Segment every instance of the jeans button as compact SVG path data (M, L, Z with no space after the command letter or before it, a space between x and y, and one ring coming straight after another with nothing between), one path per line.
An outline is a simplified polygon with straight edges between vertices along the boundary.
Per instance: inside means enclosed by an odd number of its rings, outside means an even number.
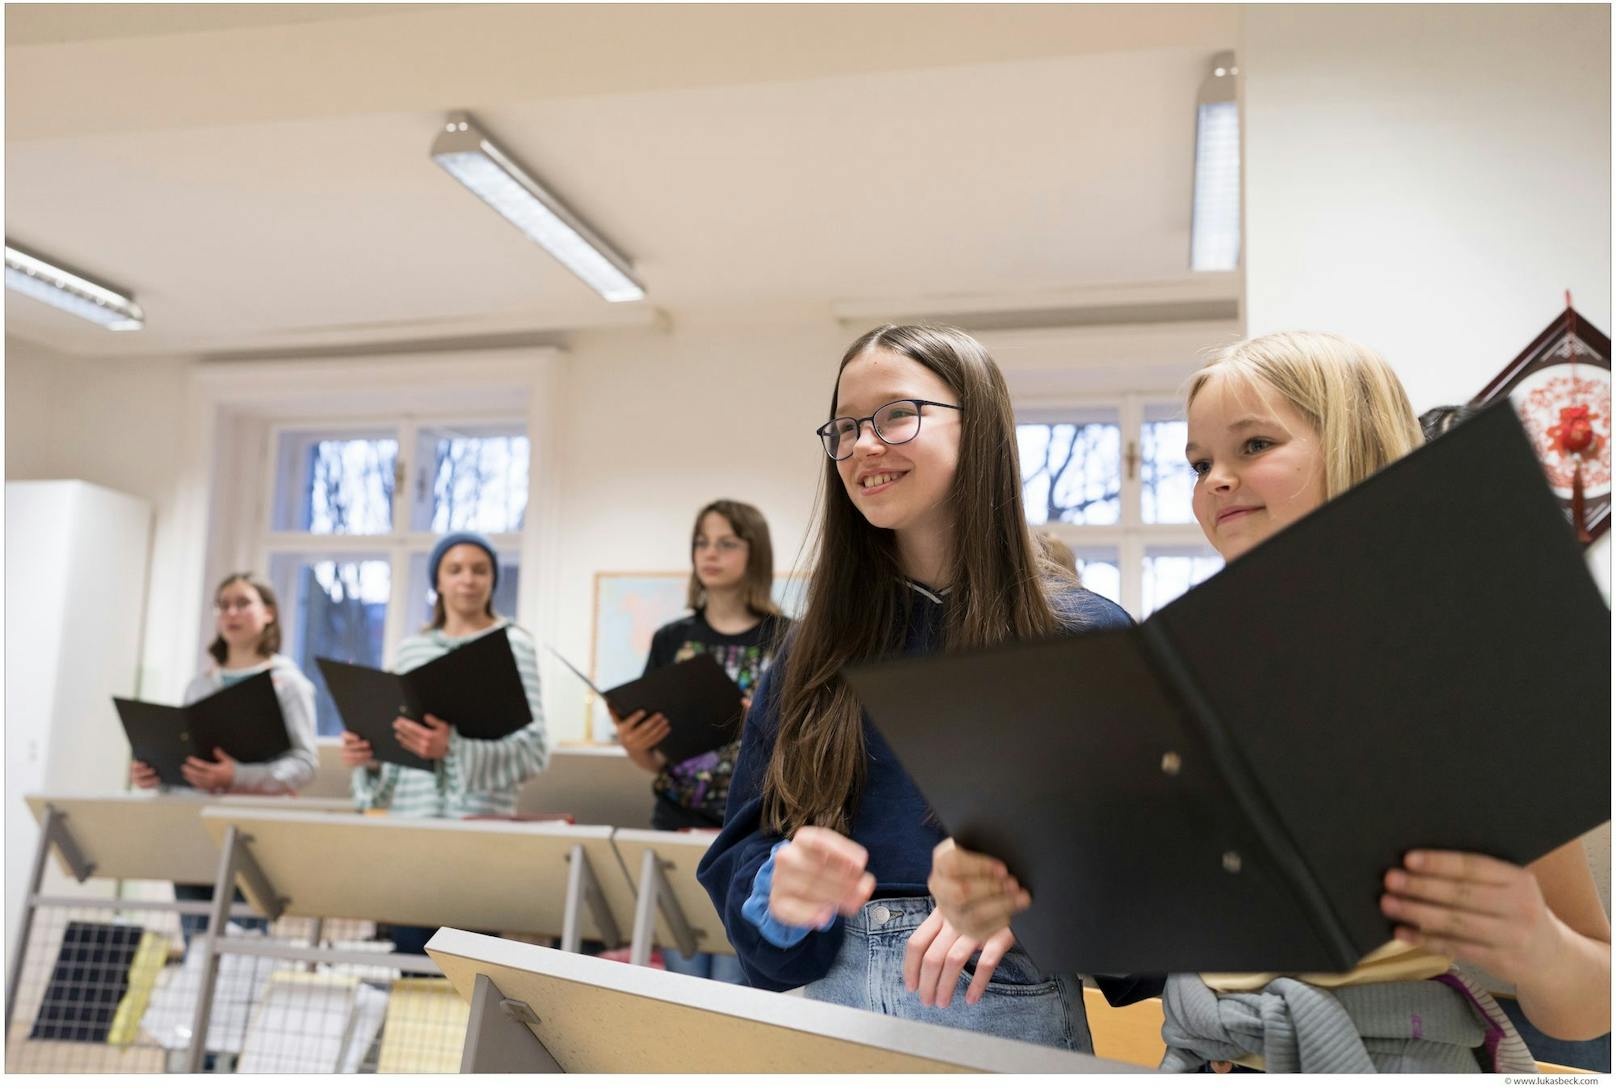
M871 920L874 925L879 926L885 925L891 917L889 909L884 906L876 905L871 909Z

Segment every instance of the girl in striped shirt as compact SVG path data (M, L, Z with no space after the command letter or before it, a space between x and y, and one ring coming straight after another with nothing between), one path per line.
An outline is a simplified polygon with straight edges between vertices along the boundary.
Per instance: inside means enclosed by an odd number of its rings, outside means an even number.
M437 543L428 561L436 597L433 620L426 630L403 641L396 652L393 670L404 673L476 639L504 631L508 637L533 717L527 726L495 741L463 737L454 725L427 713L424 723L401 717L392 724L399 742L410 752L437 763L431 772L376 761L368 741L349 731L342 732L342 761L353 769L352 790L359 809L386 809L391 816L452 818L514 814L518 789L523 782L541 772L547 764L548 752L534 643L528 632L494 613L492 597L499 570L496 552L486 538L470 532L447 535Z

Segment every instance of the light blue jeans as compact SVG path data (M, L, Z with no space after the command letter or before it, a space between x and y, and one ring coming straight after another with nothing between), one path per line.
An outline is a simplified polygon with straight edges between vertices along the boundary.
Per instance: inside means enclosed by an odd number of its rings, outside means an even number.
M826 976L796 992L809 998L928 1023L1076 1051L1093 1052L1092 1042L1084 1009L1081 979L1074 975L1043 976L1019 945L1008 952L997 967L980 1003L968 1006L964 998L977 960L972 956L947 1008L921 1005L917 994L904 989L903 964L908 939L935 907L930 897L888 899L872 902L846 921L842 947Z

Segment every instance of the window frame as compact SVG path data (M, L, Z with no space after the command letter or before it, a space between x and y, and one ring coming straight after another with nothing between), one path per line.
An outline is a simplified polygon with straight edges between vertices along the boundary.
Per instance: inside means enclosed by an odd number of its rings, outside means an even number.
M345 557L385 557L389 563L391 587L383 636L384 655L387 659L407 634L412 595L410 560L417 553L430 551L440 534L412 529L420 467L414 464L420 431L425 428L508 428L528 438L530 452L528 500L521 531L484 534L505 562L523 570L524 537L532 521L526 513L533 505L532 457L533 439L528 421L510 412L407 413L330 417L282 416L267 420L259 447L260 501L251 505L255 521L250 533L257 570L269 574L273 555L291 553L342 562ZM398 444L392 510L392 531L380 534L325 534L274 530L281 469L280 449L283 435L312 432L337 438L352 432L376 432L390 429ZM296 599L283 594L280 617L283 631L292 631L299 620Z
M1121 605L1129 614L1141 620L1144 595L1143 569L1146 551L1152 547L1185 548L1210 548L1197 523L1147 523L1142 520L1142 479L1138 468L1143 424L1161 419L1148 411L1150 405L1177 404L1183 398L1174 391L1152 391L1100 396L1016 397L1014 404L1016 423L1039 424L1082 422L1084 416L1116 415L1122 438L1122 481L1119 522L1107 525L1060 523L1034 524L1034 530L1047 530L1074 549L1109 547L1116 549L1120 571Z

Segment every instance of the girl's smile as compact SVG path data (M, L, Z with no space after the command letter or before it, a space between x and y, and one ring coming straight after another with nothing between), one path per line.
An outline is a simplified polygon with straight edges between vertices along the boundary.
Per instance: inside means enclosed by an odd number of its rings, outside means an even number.
M1192 509L1207 539L1229 562L1325 502L1325 475L1320 440L1315 427L1277 391L1219 375L1210 379L1189 405L1186 455L1196 478L1192 499Z
M876 495L886 491L908 474L908 470L899 470L884 469L873 471L867 471L858 479L862 495L868 497Z
M906 536L918 533L928 541L945 539L948 522L948 497L959 455L960 412L923 407L921 425L913 440L895 444L884 443L869 422L862 425L852 455L835 464L848 495L861 514L874 526ZM897 399L917 398L950 404L957 403L956 392L935 372L911 358L879 346L851 361L840 373L834 416L862 417Z

